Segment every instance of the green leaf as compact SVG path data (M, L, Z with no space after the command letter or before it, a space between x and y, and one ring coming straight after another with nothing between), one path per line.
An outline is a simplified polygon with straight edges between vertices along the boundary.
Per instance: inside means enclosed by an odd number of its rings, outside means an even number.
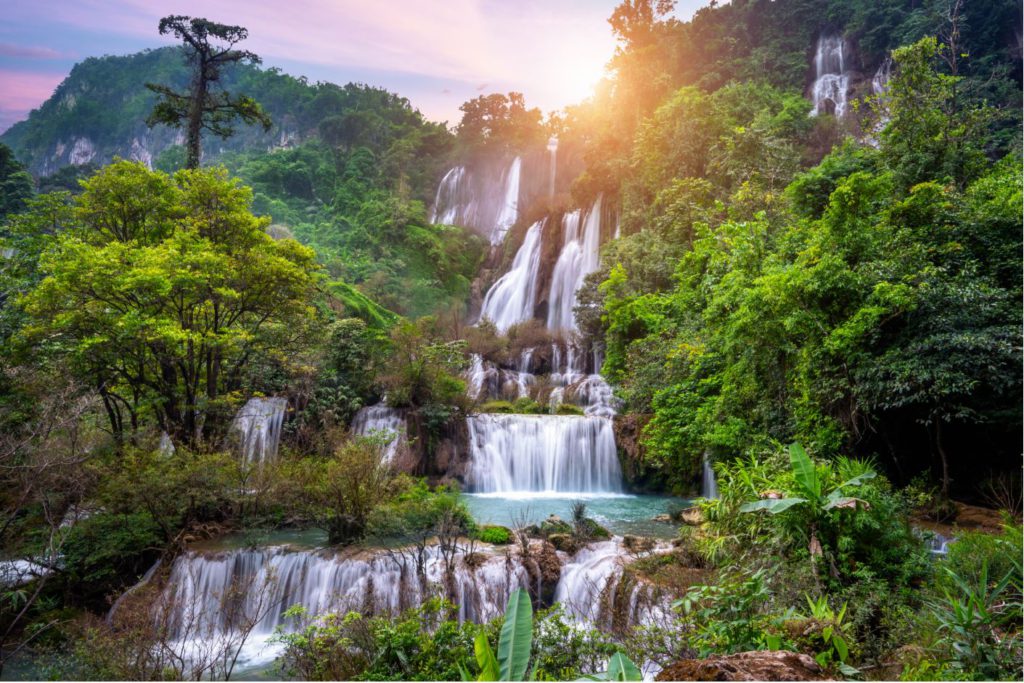
M856 668L851 666L844 663L840 663L839 670L844 676L848 677L852 677L859 676L861 672Z
M833 500L830 496L829 500L823 509L828 510L836 508L856 508L857 503L864 503L866 506L866 501L853 497L837 497Z
M821 496L820 484L814 464L800 444L794 442L790 447L790 453L791 463L795 478L799 486L803 488L805 492L815 499Z
M836 634L832 638L832 643L838 654L841 662L845 661L849 654L848 646L843 638L840 635Z
M609 660L607 666L607 672L605 680L616 681L643 681L642 673L639 669L630 659L620 652L616 652Z
M488 641L485 633L481 632L477 634L474 643L474 650L478 665L481 671L477 680L482 681L496 681L500 680L500 669L497 661Z
M806 502L805 498L793 498L771 499L765 499L744 504L739 509L740 512L752 512L765 510L772 514L777 514L786 510L795 505Z
M532 607L528 593L517 588L510 597L501 631L497 656L500 668L500 681L520 681L524 679L531 653L532 627Z
M846 487L857 486L868 480L875 478L878 475L872 471L868 471L850 479L838 485L836 490L842 489Z

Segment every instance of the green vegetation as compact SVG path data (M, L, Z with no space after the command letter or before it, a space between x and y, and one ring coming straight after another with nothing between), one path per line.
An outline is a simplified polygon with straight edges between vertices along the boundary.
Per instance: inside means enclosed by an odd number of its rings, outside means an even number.
M84 61L36 112L1 136L0 181L0 554L32 570L0 590L0 670L18 656L51 656L54 678L228 679L245 640L265 615L288 609L278 674L306 680L640 680L640 668L767 649L813 657L826 676L913 680L1020 679L1022 672L1021 385L1022 273L1021 77L1014 2L790 0L714 2L686 22L671 18L672 1L628 0L609 19L619 46L593 99L545 118L518 93L482 95L464 104L457 129L428 121L405 99L372 86L317 84L255 67L250 52L209 53L206 37L237 44L245 29L174 16L160 23L192 46ZM614 540L578 500L570 518L478 527L458 487L469 479L469 414L583 415L579 405L549 405L556 345L570 341L531 319L500 334L489 320L469 328L466 321L532 221L591 204L600 192L605 209L600 265L579 291L575 343L594 352L623 406L612 425L632 488L691 497L705 461L713 464L720 495L667 518L682 528L673 545L633 535ZM168 654L174 634L153 612L178 596L164 584L176 556L233 531L249 546L282 529L317 530L342 558L389 556L414 587L390 616L370 609L374 595L318 613L270 601L276 572L213 596L228 628L199 661ZM445 168L542 159L550 135L559 138L559 169L584 169L555 194L523 208L500 251L463 227L432 224L427 210ZM848 116L810 115L808 49L833 32L848 40L851 86ZM495 559L507 570L507 613L489 624L461 623L457 580ZM566 559L597 548L618 550L623 572L577 605L552 604ZM540 374L530 396L509 401L466 396L470 353L504 370L526 364ZM378 404L405 432L392 455L380 433L357 436L357 412ZM537 315L543 314L562 235L549 228L541 244ZM254 397L277 398L277 412L243 441L237 410ZM279 451L261 462L240 455L272 432ZM891 76L881 93L869 92L870 75L891 57ZM943 557L924 543L932 527L951 538ZM147 120L188 127L187 146ZM199 128L227 137L215 155ZM160 559L152 585L137 582ZM111 599L129 596L107 620ZM201 71L191 80L182 55Z

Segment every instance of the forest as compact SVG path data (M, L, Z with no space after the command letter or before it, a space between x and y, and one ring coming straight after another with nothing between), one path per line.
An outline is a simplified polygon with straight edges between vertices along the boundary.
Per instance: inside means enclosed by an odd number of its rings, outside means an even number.
M617 48L591 98L546 114L517 92L483 93L461 105L458 123L432 122L405 97L368 84L315 82L266 67L245 47L246 28L171 15L152 28L182 45L80 61L48 100L0 136L0 679L14 680L1020 680L1024 675L1024 533L1022 529L1022 326L1024 322L1021 2L1014 0L714 0L683 21L671 0L622 0L607 20Z

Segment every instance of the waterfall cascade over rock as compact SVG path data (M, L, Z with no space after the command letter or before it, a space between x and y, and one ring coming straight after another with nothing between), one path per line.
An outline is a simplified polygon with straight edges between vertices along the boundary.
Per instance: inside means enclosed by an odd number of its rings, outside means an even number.
M582 220L580 209L563 215L563 246L553 271L546 324L548 329L554 331L571 331L576 329L574 310L577 298L577 292L582 285L585 277L600 266L602 196L600 194Z
M468 482L470 491L475 493L520 494L556 494L560 495L618 493L622 491L622 476L615 445L611 420L602 417L554 415L483 414L468 418L472 462Z
M528 320L533 317L544 221L538 221L528 229L522 245L515 256L510 269L491 287L485 296L481 312L481 319L486 318L492 321L500 332L505 332L513 325Z
M375 405L362 408L357 412L352 421L351 428L352 433L361 436L376 436L385 440L384 453L384 462L392 463L401 449L406 446L407 436L407 430L405 416L401 410L380 403Z
M477 230L493 245L501 244L508 230L519 218L521 196L522 158L517 155L501 170L479 170L475 172L465 165L455 166L448 171L439 184L430 218L435 223L465 226Z
M839 35L821 35L818 40L815 58L816 76L811 91L813 107L810 115L834 114L838 119L846 114L850 78L845 51L845 39Z
M717 499L719 496L716 476L709 458L705 455L702 465L702 477L701 496L706 499Z
M277 455L285 413L287 408L287 399L280 397L253 397L238 412L232 427L238 434L243 458L248 463L258 464L274 460Z

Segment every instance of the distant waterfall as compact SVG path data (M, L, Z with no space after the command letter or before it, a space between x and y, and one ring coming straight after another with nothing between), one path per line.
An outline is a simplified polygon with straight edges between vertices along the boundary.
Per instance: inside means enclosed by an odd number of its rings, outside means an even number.
M705 455L702 465L702 480L701 497L708 499L717 499L719 496L717 482L714 470L708 457Z
M468 207L460 203L460 191L466 170L464 166L456 166L449 170L439 184L430 218L431 223L450 224L467 224L466 215Z
M582 285L585 277L600 266L601 210L603 196L599 195L586 215L580 236L581 211L577 210L563 215L563 246L553 271L546 326L551 331L576 329L574 313L577 291Z
M467 418L472 462L468 482L470 490L477 493L525 494L534 493L583 494L617 493L622 491L622 476L615 444L611 420L599 417L502 414L483 414Z
M518 219L519 213L518 209L519 203L520 179L522 160L517 156L506 173L504 181L504 192L501 205L495 223L494 229L490 235L490 244L499 246L504 240L506 234Z
M259 464L276 459L281 436L283 421L287 407L287 399L278 397L265 398L255 397L249 400L238 413L233 424L233 428L239 436L243 459L248 463Z
M366 436L375 435L387 440L384 449L384 463L392 463L401 447L405 445L407 434L405 417L401 410L380 403L376 405L362 408L357 412L352 421L351 430L355 435Z
M431 223L458 225L472 228L487 238L492 245L501 244L508 230L519 218L522 157L515 157L499 174L496 169L487 167L473 171L462 164L449 169L439 184L430 216Z
M845 56L845 42L842 36L836 35L823 36L818 39L815 60L816 77L812 89L812 100L814 104L811 115L831 113L840 118L846 113L849 84L849 76Z
M556 180L557 162L558 138L555 136L550 136L547 147L550 161L549 178L549 197L554 197Z
M533 317L536 295L536 290L542 242L543 221L538 221L528 229L523 243L516 255L510 269L490 288L485 296L481 313L481 319L485 317L494 322L500 332L505 332L514 324L525 321Z

